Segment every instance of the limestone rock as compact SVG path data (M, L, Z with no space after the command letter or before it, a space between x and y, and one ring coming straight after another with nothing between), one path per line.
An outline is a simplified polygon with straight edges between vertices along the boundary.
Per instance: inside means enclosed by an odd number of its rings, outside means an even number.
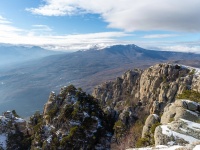
M115 81L110 81L102 84L96 87L93 92L93 96L99 100L102 107L105 108L108 106L116 111L119 116L119 119L126 123L126 119L124 108L131 107L133 115L138 118L149 116L147 115L151 114L155 114L154 113L159 115L163 114L161 119L161 123L168 123L174 120L178 120L178 118L182 117L186 119L195 120L198 118L198 114L195 112L196 106L191 103L187 103L187 109L182 103L177 106L174 104L170 104L175 101L177 95L182 93L184 90L189 89L197 91L200 91L200 75L196 75L196 71L193 75L192 71L194 68L187 67L182 65L165 63L161 64L157 64L148 68L149 69L141 70L136 69L134 70L130 70L124 73L122 77L118 77ZM144 132L148 132L149 128L146 126L144 126ZM131 126L127 123L127 128Z
M56 97L56 96L55 92L52 91L49 96L49 98L47 102L44 106L44 111L43 112L45 116L51 108L52 108L54 103L55 103Z
M161 118L161 121L162 125L158 126L155 131L154 135L155 141L155 145L182 145L191 144L191 143L200 141L200 124L198 123L200 119L200 112L197 111L198 109L199 104L195 102L188 100L177 100L173 103L168 104L165 108L164 112Z
M195 102L186 100L177 100L176 102L175 100L175 105L179 107L183 107L183 108L193 111L197 111L198 109L199 104Z
M150 110L150 114L159 114L159 113L161 109L160 108L160 104L157 100L155 101L154 101L152 106Z
M169 104L165 107L164 112L161 118L161 123L164 124L169 123L174 120L178 120L180 118L186 119L191 121L198 120L199 116L199 113L197 112L196 111L198 107L198 103L192 101L186 100L176 100L174 103L170 104Z
M143 71L138 69L126 71L122 76L123 77L119 77L114 81L106 82L96 87L93 92L93 96L98 99L99 99L102 106L109 106L114 109L118 112L122 112L125 105L129 104L137 104L139 100L147 109L145 113L149 114L149 109L151 109L150 113L154 113L158 114L162 112L165 105L174 101L177 94L180 94L181 92L189 87L194 88L193 84L198 87L200 87L198 84L198 80L193 80L194 76L190 74L192 68L189 68L179 65L165 63L163 64L158 64L147 69ZM158 101L160 106L158 107L158 103L154 105ZM120 106L122 107L115 107Z
M155 130L154 137L155 141L155 145L182 145L191 144L194 142L199 142L200 140L200 124L183 119L179 119L179 120L171 122L170 124L158 126Z
M153 125L156 123L160 122L160 120L159 116L155 114L150 114L152 115L149 115L145 122L145 124L143 128L142 135L143 139L147 133L148 135L150 131L150 129L152 126Z

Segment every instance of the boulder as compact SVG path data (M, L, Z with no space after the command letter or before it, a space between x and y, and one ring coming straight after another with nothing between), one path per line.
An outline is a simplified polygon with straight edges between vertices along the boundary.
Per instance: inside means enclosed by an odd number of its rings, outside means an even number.
M173 103L168 104L165 108L164 112L161 118L161 122L163 125L158 126L155 130L154 137L155 141L155 145L182 145L191 144L191 143L200 141L200 124L198 123L200 119L200 115L198 111L195 111L199 108L198 103L188 100L177 100Z
M200 140L200 124L194 122L179 118L179 120L175 121L172 122L166 125L162 125L158 126L155 130L154 137L155 141L155 145L182 145L191 144L195 142L199 142Z
M199 104L195 102L187 100L181 99L180 100L176 100L175 103L176 106L178 107L182 107L189 110L193 111L197 111Z
M171 121L178 120L180 118L186 119L192 121L198 120L199 118L199 113L195 111L198 109L198 103L188 100L177 100L173 103L169 104L165 107L164 112L161 118L161 123L164 124L170 123Z
M150 110L150 114L159 114L160 110L160 105L157 99L156 101L154 101L152 106Z
M143 137L144 139L145 135L149 134L150 130L153 124L154 125L156 122L157 124L160 120L159 116L155 114L150 114L152 115L149 115L145 122L145 124L143 128L142 135L142 139Z

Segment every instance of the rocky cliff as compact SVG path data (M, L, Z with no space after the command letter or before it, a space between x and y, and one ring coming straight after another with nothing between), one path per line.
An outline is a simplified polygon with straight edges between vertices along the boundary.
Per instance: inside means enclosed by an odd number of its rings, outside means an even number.
M156 146L152 147L144 147L140 149L150 149L148 150L157 149L184 149L188 150L199 149L200 145L200 103L185 99L178 99L173 102L174 103L169 103L164 109L164 111L162 115L161 114L161 118L155 114L150 114L146 120L144 128L143 126L143 131L142 138L143 146L148 146L149 143ZM159 146L162 145L164 146Z
M136 139L133 141L127 140L126 136L134 135L133 131L138 120L143 121L143 126L146 117L150 114L155 114L151 119L153 123L158 122L159 118L155 119L156 114L158 117L163 113L165 106L172 102L174 102L177 95L185 91L189 90L196 91L200 91L200 78L198 69L181 65L164 63L165 64L158 64L149 68L145 70L141 70L137 69L128 71L114 81L107 82L102 84L95 88L93 92L93 96L98 99L104 109L110 108L113 110L109 112L117 114L116 118L117 122L121 122L124 124L120 127L125 129L126 135L123 134L119 135L117 130L115 130L112 142L117 143L118 146L115 145L113 149L116 149L116 147L121 147L118 149L124 149L127 147L131 146L133 147L137 145ZM146 130L149 131L148 126L150 125L146 125Z
M117 78L116 81L103 83L94 89L93 94L94 97L100 99L101 104L104 106L109 105L118 110L117 107L120 103L125 103L130 96L129 101L137 104L139 101L143 105L147 105L152 106L155 101L161 105L169 102L173 102L175 100L175 96L180 93L184 90L188 89L192 89L200 92L200 85L199 87L200 80L200 76L198 76L198 70L194 68L179 65L169 64L158 64L143 71L138 69L126 71L122 76ZM153 112L159 110L154 109L150 110ZM155 107L157 105L155 102Z

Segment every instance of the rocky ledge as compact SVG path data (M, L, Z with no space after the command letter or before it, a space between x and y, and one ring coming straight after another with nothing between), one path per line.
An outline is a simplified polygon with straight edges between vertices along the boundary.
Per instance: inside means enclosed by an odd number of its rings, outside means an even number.
M176 149L180 148L184 149L191 150L196 147L200 146L200 109L199 111L200 104L196 102L184 99L177 99L174 103L170 103L165 107L164 112L160 119L156 114L151 114L146 120L145 125L143 128L143 139L149 140L151 139L148 139L149 136L153 138L155 147L148 148L149 150L152 149ZM156 129L152 131L153 126ZM153 136L148 134L150 133L154 135ZM163 147L159 145L164 145L164 147Z

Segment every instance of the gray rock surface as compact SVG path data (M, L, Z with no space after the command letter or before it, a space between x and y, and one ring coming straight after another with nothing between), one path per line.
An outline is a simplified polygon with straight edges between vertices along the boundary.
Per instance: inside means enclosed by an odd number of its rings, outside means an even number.
M138 69L126 71L122 76L123 77L119 77L114 81L106 82L96 87L93 92L93 96L98 99L99 99L102 105L105 106L109 105L110 107L115 109L118 112L123 111L124 105L127 105L127 101L129 100L129 104L136 104L140 101L142 105L146 107L146 112L148 115L151 108L151 113L160 113L163 109L165 105L174 101L177 94L181 94L183 90L190 88L194 90L198 90L200 86L199 82L197 77L191 73L192 69L179 65L165 63L163 64L158 64L147 69L143 71Z
M177 100L173 103L169 104L165 107L164 112L161 118L161 121L162 125L158 126L155 130L154 137L155 141L155 145L185 145L189 143L190 144L194 142L199 142L200 140L200 123L199 125L200 117L200 113L197 109L199 105L198 103L188 100Z
M124 122L126 122L126 127L130 127L134 124L130 124L130 121L125 117L125 113L124 108L131 107L132 114L139 119L145 118L151 114L163 115L161 119L161 123L168 123L178 119L183 118L188 119L192 121L198 119L198 114L194 111L198 108L190 102L187 102L186 105L181 102L176 102L177 106L174 104L170 104L175 101L177 95L182 93L185 90L189 90L200 91L200 78L196 71L195 73L193 67L187 67L180 65L166 63L154 65L145 70L141 70L137 69L127 71L120 77L113 81L106 82L96 87L93 92L93 97L98 98L103 108L108 106L116 112L119 116L118 118ZM143 135L149 131L149 127L144 125L143 131Z
M49 96L49 98L47 102L44 106L44 113L43 111L44 115L47 115L48 111L52 108L54 103L55 103L56 99L56 95L55 92L52 91Z
M164 112L161 118L161 123L164 124L170 123L171 121L178 120L180 118L186 119L191 121L198 120L199 116L199 112L197 112L198 106L199 105L198 103L187 100L177 100L173 103L169 104L164 108Z
M152 115L149 115L145 122L145 124L143 128L142 134L142 138L146 137L144 136L150 133L150 130L153 124L154 126L155 123L159 123L160 121L160 120L159 116L155 114L150 114Z

